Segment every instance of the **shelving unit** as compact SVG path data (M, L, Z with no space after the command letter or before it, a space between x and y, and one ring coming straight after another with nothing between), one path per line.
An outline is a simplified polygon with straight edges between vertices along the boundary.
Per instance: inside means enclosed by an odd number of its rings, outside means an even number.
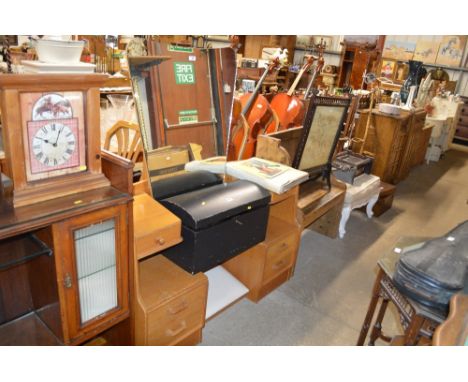
M209 285L205 319L208 320L218 314L225 309L244 297L249 291L247 287L234 277L222 266L218 266L204 273L208 280Z
M23 263L43 255L49 256L53 255L51 249L48 247L34 235L31 233L26 234L0 241L0 271L3 271L9 268Z

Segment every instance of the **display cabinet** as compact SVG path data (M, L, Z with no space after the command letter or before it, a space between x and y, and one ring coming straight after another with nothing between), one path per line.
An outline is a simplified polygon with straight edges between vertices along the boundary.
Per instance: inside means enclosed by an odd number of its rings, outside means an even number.
M361 89L363 84L363 75L372 70L379 58L379 51L377 47L380 44L381 38L378 38L379 42L372 44L349 42L345 43L341 52L338 77L338 81L337 82L339 87L351 86L354 89Z
M128 246L128 237L131 225L127 219L132 197L111 187L105 187L13 209L10 192L3 192L0 199L0 345L37 345L80 344L85 342L129 317L129 265L132 254Z
M394 184L398 183L406 177L413 166L421 163L422 154L427 146L430 135L426 127L425 120L426 112L421 109L417 109L414 111L402 111L400 115L389 115L374 109L372 110L371 121L364 149L364 153L374 157L374 162L372 170L372 174L379 176L383 182ZM369 110L362 110L355 130L355 137L360 138L364 138ZM352 146L354 151L358 151L362 143L356 143Z
M412 167L419 164L423 163L425 154L429 143L431 128L432 127L426 128L426 112L422 109L417 109L412 112L403 112L405 113L409 113L410 117L410 127L405 147L398 171L396 180L399 181L404 180L409 174Z

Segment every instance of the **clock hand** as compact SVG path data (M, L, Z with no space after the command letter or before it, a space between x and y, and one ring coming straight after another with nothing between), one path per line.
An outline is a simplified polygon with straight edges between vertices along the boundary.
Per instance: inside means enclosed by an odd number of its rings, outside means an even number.
M35 139L38 139L44 141L46 143L53 143L51 142L50 142L46 139L41 138L36 136Z
M56 147L57 145L58 140L60 135L64 128L63 126L58 133L57 136L57 137L55 141L55 143L53 143L53 146Z

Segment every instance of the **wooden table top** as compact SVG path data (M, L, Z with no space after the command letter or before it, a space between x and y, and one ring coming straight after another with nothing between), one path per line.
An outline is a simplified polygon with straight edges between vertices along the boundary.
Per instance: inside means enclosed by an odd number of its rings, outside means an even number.
M121 192L110 186L66 196L26 206L14 208L11 199L11 192L7 192L0 186L0 239L2 239L33 230L44 227L53 223L82 213L116 204L125 203L133 197L129 195ZM5 179L4 175L1 173L0 178Z

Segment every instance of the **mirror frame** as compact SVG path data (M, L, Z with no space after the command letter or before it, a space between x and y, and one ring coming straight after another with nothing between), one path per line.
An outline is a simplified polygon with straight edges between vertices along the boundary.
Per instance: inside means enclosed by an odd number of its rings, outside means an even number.
M343 128L346 117L351 100L350 98L333 97L325 96L312 96L309 105L305 120L304 121L302 134L292 163L292 167L308 172L310 176L323 174L324 177L329 177L331 170L331 164L336 146L341 132ZM313 127L315 128L314 123L317 113L317 108L328 108L336 114L339 122L330 126L319 126L328 130L333 136L332 142L327 149L327 156L323 163L307 168L300 168L305 151L306 145L311 142L312 136L311 132Z

